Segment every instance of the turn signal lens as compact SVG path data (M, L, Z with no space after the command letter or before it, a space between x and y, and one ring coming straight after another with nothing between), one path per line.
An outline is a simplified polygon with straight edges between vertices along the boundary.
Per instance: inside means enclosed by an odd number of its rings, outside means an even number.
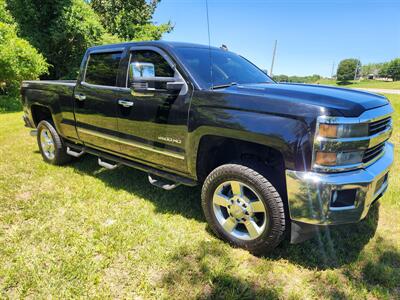
M319 129L319 136L323 137L332 138L336 138L338 135L338 125L324 124L320 124Z
M316 154L315 163L319 165L329 166L336 165L337 161L337 153L325 152L319 152L319 150Z

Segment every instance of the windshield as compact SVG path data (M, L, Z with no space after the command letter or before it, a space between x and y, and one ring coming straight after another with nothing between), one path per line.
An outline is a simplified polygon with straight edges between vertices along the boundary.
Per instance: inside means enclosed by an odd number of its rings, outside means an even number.
M211 54L209 48L188 48L183 47L175 49L177 53L194 78L199 83L201 87L208 89L212 87L236 84L255 83L274 83L266 74L244 58L234 53L223 50L215 49L211 49ZM212 62L212 78L211 80L210 63L210 58Z

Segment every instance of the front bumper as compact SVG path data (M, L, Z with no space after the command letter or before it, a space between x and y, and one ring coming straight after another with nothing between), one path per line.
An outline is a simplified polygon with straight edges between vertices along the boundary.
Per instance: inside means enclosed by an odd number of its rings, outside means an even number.
M392 144L387 142L385 146L384 155L374 163L365 168L349 172L333 173L328 174L287 170L286 175L288 197L290 217L294 224L315 225L332 225L349 223L353 223L361 220L366 216L372 203L382 195L386 191L388 184L388 173L393 161L394 153L394 148ZM332 207L332 196L335 191L349 190L350 189L356 190L353 205L338 207Z

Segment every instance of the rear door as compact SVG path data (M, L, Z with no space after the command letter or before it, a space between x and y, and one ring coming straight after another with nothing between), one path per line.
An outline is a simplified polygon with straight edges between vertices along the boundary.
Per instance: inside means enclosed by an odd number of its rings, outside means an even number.
M90 53L87 59L85 69L82 80L78 82L74 92L75 102L75 114L77 130L80 140L89 146L103 150L110 150L116 152L120 152L120 148L118 140L117 111L117 104L121 88L117 87L119 67L123 54L123 49L109 49Z
M161 49L154 47L132 47L129 53L129 60L125 69L127 74L126 87L121 94L120 98L126 102L120 102L118 106L118 123L120 134L122 152L134 159L142 161L147 164L155 165L182 172L187 172L187 164L185 148L188 131L187 125L190 100L189 86L183 78L170 57Z

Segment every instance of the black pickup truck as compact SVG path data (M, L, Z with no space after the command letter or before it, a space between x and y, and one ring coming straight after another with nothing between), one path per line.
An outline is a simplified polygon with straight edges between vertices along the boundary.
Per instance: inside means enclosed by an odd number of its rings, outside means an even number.
M77 81L23 81L21 90L25 125L34 128L41 153L46 162L58 165L87 153L97 156L100 166L111 169L124 164L147 172L150 184L169 190L180 184L192 186L202 184L202 205L206 219L215 234L234 245L258 253L270 250L277 246L288 233L292 242L300 242L309 237L321 226L358 222L366 216L371 205L383 195L388 185L388 173L393 160L393 145L388 142L392 131L392 106L385 97L365 92L315 85L293 84L277 84L248 60L225 49L192 44L158 41L99 46L88 49L83 59Z

